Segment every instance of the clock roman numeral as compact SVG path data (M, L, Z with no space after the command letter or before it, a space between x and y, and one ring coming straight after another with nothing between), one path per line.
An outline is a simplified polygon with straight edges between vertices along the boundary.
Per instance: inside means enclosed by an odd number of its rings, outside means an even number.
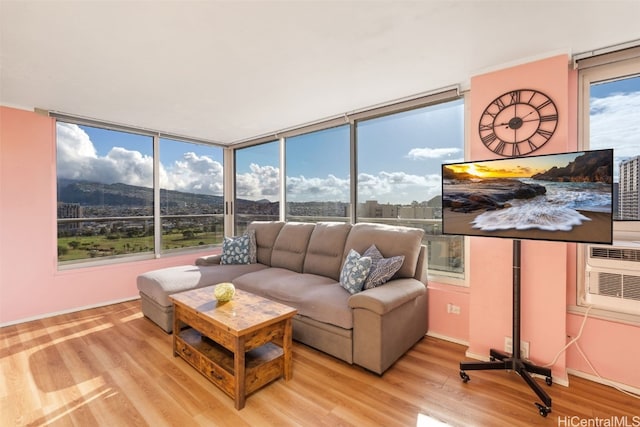
M517 156L521 154L519 149L519 145L520 144L517 143L513 144L512 156Z
M503 99L499 98L492 103L497 106L499 110L501 110L507 105L501 100Z
M497 136L493 132L486 135L481 138L483 143L487 146L489 145L497 139Z
M542 129L539 129L535 132L540 135L547 140L553 135L553 132Z
M504 141L500 141L493 151L499 154L503 154L506 146L506 144Z
M519 91L512 91L510 94L511 104L513 104L520 103L521 93L521 91L517 90Z
M540 119L541 122L550 121L554 121L558 120L558 114L553 114L549 115L541 116Z
M540 106L534 107L538 110L541 110L548 105L552 103L553 102L549 99L546 100L546 101L539 105Z
M492 131L494 127L493 121L492 123L486 124L480 124L479 126L479 130L482 131Z
M534 151L538 149L539 147L529 139L530 140L527 140L530 150L530 151Z

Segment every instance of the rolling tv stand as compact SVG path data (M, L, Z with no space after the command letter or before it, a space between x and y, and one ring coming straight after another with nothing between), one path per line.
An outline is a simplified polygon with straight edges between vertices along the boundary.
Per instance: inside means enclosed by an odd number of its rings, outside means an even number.
M490 362L460 362L460 377L465 384L470 378L466 371L471 370L510 370L518 373L535 393L543 403L535 403L541 416L546 417L551 411L552 402L550 397L532 377L529 373L538 374L544 376L547 385L552 386L551 369L535 365L521 357L520 340L520 314L521 294L520 263L521 241L516 239L513 243L513 302L512 345L513 353L510 355L494 349L490 349Z

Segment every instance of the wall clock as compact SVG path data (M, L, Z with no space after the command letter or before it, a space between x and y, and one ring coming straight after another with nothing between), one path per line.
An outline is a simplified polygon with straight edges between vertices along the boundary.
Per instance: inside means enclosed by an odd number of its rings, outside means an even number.
M553 101L546 95L540 91L528 89L519 89L502 94L491 102L485 109L481 116L479 123L479 135L484 145L493 152L504 157L512 157L529 154L539 149L549 140L556 130L558 119L558 111Z

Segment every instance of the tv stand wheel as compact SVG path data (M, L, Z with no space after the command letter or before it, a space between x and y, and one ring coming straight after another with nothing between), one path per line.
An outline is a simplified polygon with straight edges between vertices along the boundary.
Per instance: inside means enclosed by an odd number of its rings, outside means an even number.
M551 386L553 384L552 377L549 376L545 378L545 381L548 386Z
M463 383L467 383L470 379L470 378L466 372L462 370L460 372L460 376L463 382Z
M547 415L551 412L551 408L538 403L535 403L539 411L539 414L543 417L547 417Z

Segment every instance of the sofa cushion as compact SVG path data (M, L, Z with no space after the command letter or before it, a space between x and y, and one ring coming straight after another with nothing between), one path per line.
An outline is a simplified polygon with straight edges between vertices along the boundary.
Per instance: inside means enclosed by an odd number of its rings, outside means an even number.
M359 253L352 249L347 256L340 275L340 285L351 294L354 294L362 291L365 281L368 277L372 262L372 258L361 256Z
M369 273L364 283L363 289L370 289L381 285L390 280L393 276L401 267L404 260L404 255L395 256L390 258L384 258L375 245L371 245L363 254L364 257L370 257L372 261Z
M348 302L350 294L334 280L324 276L304 273L300 274L281 268L270 268L265 270L249 273L238 277L231 282L239 289L244 290L296 308L299 315L306 316L320 322L331 324L342 328L349 329L353 327L352 311L349 307Z
M392 278L409 278L414 277L418 258L420 253L420 248L424 230L416 228L370 223L356 223L352 227L347 239L343 256L346 257L350 249L354 249L359 253L363 253L374 243L384 257L389 257L401 255L405 257L401 267Z
M350 223L330 222L319 222L315 226L310 238L304 263L304 273L316 274L329 277L337 281L339 280L343 257L343 251L345 242L351 227Z
M284 222L278 221L253 221L247 226L247 230L255 230L256 236L256 254L257 262L269 266L271 265L271 259L273 247L276 239L280 231L284 225Z
M287 222L280 231L275 241L271 257L271 267L285 268L298 273L302 273L307 248L312 231L314 230L315 224L311 223L303 223Z
M169 295L179 292L212 285L223 282L231 282L234 278L243 274L268 268L264 264L233 264L227 265L205 266L184 265L154 270L142 274L137 277L137 286L138 290L162 306L170 306Z

